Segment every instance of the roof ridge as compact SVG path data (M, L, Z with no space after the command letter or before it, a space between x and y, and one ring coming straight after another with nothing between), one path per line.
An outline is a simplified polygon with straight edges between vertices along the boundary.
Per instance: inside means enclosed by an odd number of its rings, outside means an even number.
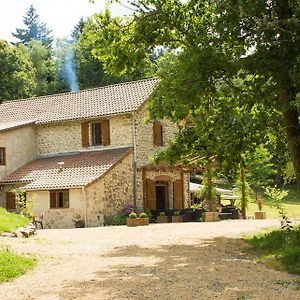
M136 83L144 81L146 82L147 81L158 80L158 77L151 77L142 79L136 80L134 80L123 82L97 87L86 89L74 92L71 91L67 92L52 94L45 95L39 96L35 96L26 98L7 100L2 100L0 103L0 105L9 103L20 102L28 100L41 99L45 98L61 96L65 95L78 94L84 92L96 90L100 90L123 85L127 85Z

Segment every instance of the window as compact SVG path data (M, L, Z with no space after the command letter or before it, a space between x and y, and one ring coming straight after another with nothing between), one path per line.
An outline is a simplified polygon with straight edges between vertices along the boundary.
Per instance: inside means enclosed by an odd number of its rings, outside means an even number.
M0 147L0 165L5 165L6 163L5 148Z
M98 145L102 145L102 126L101 122L97 123L92 123L92 145L96 146Z
M82 147L85 148L90 146L90 144L93 146L105 145L109 145L110 143L110 135L109 120L100 120L102 121L95 122L89 123L91 122L85 122L81 124L82 142Z
M50 208L69 208L69 190L58 190L56 191L50 191Z
M163 146L163 128L162 124L156 121L154 122L153 123L153 142L154 146Z

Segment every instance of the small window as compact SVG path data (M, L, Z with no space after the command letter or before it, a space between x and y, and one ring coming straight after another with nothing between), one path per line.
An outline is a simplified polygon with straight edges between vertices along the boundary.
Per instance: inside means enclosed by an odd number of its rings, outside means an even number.
M93 146L102 145L102 129L101 122L97 123L92 123L92 144Z
M156 121L153 124L153 142L154 146L163 146L163 127L161 123Z
M56 191L50 191L50 208L69 208L69 190L58 190Z
M0 148L0 165L5 165L6 163L6 161L5 148L1 147Z

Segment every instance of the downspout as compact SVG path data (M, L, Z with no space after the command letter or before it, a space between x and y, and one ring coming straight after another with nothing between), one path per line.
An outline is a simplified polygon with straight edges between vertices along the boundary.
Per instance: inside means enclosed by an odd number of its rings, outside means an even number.
M86 196L85 187L82 187L83 197L84 214L84 216L85 228L89 227L87 225L87 209L86 200Z
M137 183L137 163L136 144L136 131L135 118L134 113L132 113L133 123L132 131L133 135L133 180L134 186L133 184L134 200L134 211L137 211L137 188L138 190Z

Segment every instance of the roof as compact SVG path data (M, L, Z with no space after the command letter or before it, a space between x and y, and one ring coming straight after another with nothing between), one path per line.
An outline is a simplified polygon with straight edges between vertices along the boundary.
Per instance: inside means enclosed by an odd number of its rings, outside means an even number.
M20 127L22 127L26 125L29 125L34 123L34 121L30 120L26 120L28 121L18 121L7 123L0 123L0 132L2 131L6 131Z
M190 183L190 192L193 193L197 191L197 190L201 190L203 187L203 185L191 182ZM231 194L234 192L231 190L219 188L216 188L216 191L221 194Z
M79 119L92 118L132 112L137 110L148 98L153 91L158 79L155 78L123 83L97 88L84 90L77 92L72 92L26 99L8 101L4 101L0 106L0 125L15 122L35 122L39 124Z
M128 154L132 152L132 148L120 148L116 149L107 149L95 151L89 151L39 158L29 163L18 169L9 175L0 182L1 184L28 183L22 188L26 190L43 190L63 188L70 188L83 187L98 179L111 169L114 165L120 161ZM65 163L60 166L61 162Z

